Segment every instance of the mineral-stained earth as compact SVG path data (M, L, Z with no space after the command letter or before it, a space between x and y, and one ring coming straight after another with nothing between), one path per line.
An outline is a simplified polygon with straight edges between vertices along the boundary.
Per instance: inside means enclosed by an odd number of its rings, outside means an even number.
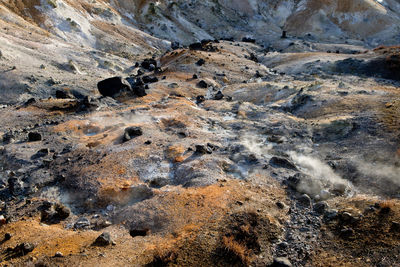
M0 0L0 266L400 266L400 0L192 0L188 1L104 0Z

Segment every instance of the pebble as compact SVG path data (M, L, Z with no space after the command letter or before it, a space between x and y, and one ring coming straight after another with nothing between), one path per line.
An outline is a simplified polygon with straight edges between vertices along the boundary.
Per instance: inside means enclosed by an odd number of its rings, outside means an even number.
M63 257L63 254L62 253L58 251L59 252L56 252L54 256L55 258L59 258Z
M280 257L276 258L274 258L273 263L268 266L272 267L292 267L292 265L288 258Z
M319 214L323 214L325 211L329 209L329 205L324 201L323 201L316 203L314 206L314 211L315 211Z
M103 232L95 241L93 244L95 246L107 246L111 244L112 244L111 236L110 233L106 232Z

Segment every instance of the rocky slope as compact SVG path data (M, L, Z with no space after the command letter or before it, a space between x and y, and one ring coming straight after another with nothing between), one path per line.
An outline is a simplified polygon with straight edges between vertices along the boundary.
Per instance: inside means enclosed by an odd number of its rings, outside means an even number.
M400 131L400 47L394 45L399 42L399 2L395 0L321 1L144 1L0 0L0 138L0 217L0 259L3 264L20 266L128 266L395 266L399 262L400 226ZM123 77L99 82L110 77ZM280 38L284 30L288 37Z

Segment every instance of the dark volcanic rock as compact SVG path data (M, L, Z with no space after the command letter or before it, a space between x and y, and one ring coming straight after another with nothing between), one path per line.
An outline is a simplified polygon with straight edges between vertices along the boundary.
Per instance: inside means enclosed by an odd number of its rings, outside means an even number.
M205 60L203 59L199 59L196 63L196 65L201 66L205 64Z
M199 42L195 42L197 43L193 43L189 45L189 49L192 50L201 50L202 48L202 44Z
M41 220L42 222L49 223L58 223L63 220L67 219L70 215L71 212L70 209L65 206L61 204L57 204L45 203L42 205Z
M216 95L214 97L215 100L219 100L223 99L224 96L222 92L220 91L218 91Z
M16 257L24 256L33 251L35 247L33 244L26 242L27 243L22 243L13 248L8 248L7 251L8 254L11 258Z
M123 77L113 77L100 81L97 85L97 89L98 87L99 93L103 96L107 96L112 97L124 90L129 90L131 89L129 83L125 83L127 82L121 78Z
M125 80L130 84L130 85L133 92L136 96L141 97L148 95L146 94L144 85L145 85L144 81L140 77L136 78L130 77ZM150 78L145 78L146 80L147 81L153 80ZM150 76L146 76L144 77L149 77ZM157 81L159 80L156 77Z
M42 137L40 133L34 132L29 132L28 135L28 141L30 142L41 141L42 139Z
M211 147L207 145L208 146L202 145L196 145L196 153L203 154L212 154L213 151Z
M104 232L98 237L97 238L92 245L95 246L107 246L112 244L112 241L110 233L106 232Z
M145 236L149 234L150 233L150 229L144 228L146 229L131 229L130 231L130 235L133 237L141 236Z
M24 191L22 182L16 177L10 177L8 180L8 184L10 193L15 196L20 194Z
M171 42L171 47L174 51L175 50L180 48L180 43L175 41L173 42Z
M142 67L147 70L151 71L155 70L156 67L157 69L157 61L155 59L151 58L147 59L145 59L141 64Z
M57 90L55 94L56 98L61 99L73 99L74 97L70 92L63 89L58 89L60 90Z
M285 168L295 170L297 170L297 168L294 163L293 163L287 159L278 157L272 157L270 161L269 160L270 165L275 166L273 167Z
M203 80L202 80L198 82L197 85L199 88L205 88L203 89L208 88L208 84Z
M314 206L314 211L320 214L322 214L327 210L329 209L329 205L324 201L323 201L316 203Z
M125 129L123 140L125 142L130 140L135 137L143 135L143 132L141 128L139 127L129 127Z
M158 82L158 78L157 77L149 76L143 76L142 79L143 83L147 84L148 83L154 83Z
M242 42L253 43L257 42L256 41L254 38L248 37L243 37L242 40Z
M199 104L205 101L205 97L202 95L198 96L196 98L196 103Z
M249 57L248 58L248 59L257 63L259 62L259 60L255 54L253 53L251 53Z

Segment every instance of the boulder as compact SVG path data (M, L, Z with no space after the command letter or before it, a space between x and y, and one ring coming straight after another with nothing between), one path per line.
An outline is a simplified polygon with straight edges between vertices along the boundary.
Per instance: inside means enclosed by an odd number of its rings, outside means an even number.
M130 84L125 81L122 77L113 77L100 81L97 85L97 87L101 95L107 97L105 96L113 97L125 90L131 90L130 85Z
M29 132L28 135L28 141L30 142L41 141L42 139L42 135L40 133L36 132Z
M128 127L127 129L126 127L124 134L123 141L126 142L138 136L144 135L143 134L143 132L141 128L139 127Z

